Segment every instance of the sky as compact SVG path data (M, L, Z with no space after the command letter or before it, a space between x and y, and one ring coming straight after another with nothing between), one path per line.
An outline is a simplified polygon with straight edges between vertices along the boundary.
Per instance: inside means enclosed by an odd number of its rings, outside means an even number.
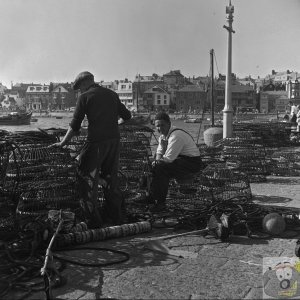
M86 70L93 73L96 81L108 81L127 78L133 81L137 74L146 75L158 74L162 75L172 70L180 70L185 77L210 75L210 50L214 49L215 54L214 73L226 74L228 52L227 48L228 32L222 25L227 25L226 10L229 0L25 0L0 0L0 82L10 88L12 82L35 83L48 84L52 82L73 82L78 73ZM234 33L232 37L232 72L239 77L252 76L253 78L264 77L273 71L300 71L300 0L231 0L234 7L233 22Z

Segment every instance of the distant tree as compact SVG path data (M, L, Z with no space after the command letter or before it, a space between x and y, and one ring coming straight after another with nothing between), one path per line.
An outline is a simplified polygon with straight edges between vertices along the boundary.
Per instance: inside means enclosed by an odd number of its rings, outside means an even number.
M153 79L157 80L159 76L157 75L159 74L153 73L152 75Z

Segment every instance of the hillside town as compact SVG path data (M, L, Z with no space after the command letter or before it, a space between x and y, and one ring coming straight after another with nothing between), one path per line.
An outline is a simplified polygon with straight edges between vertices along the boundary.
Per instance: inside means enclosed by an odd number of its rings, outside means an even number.
M213 86L214 111L219 112L223 111L225 100L225 88L226 76L220 74L214 78L212 85L211 76L185 77L180 70L173 70L161 76L157 74L147 75L136 75L133 81L126 78L122 80L116 80L108 82L104 81L98 82L101 86L114 90L119 95L120 99L131 111L140 112L147 112L164 110L169 112L192 113L198 114L210 111L211 107L211 90ZM296 104L300 104L300 76L298 72L288 70L279 72L272 69L272 73L263 78L259 77L255 79L250 76L243 78L239 78L232 73L232 104L234 111L269 113L285 113L288 109L288 104L291 100ZM21 109L36 112L45 112L67 110L72 110L76 104L78 94L72 88L72 83L58 83L50 82L49 84L25 83L12 83L10 89L0 83L0 111L11 111Z

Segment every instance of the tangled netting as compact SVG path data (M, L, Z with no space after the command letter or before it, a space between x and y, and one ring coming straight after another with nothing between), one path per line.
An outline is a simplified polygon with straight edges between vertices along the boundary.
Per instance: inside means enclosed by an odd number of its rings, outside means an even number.
M246 173L249 177L250 182L265 182L267 175L290 176L299 176L299 168L297 160L298 156L298 148L292 149L296 144L290 140L290 126L284 122L245 122L233 124L233 137L222 139L216 142L213 147L207 147L204 145L198 145L204 161L208 164L216 164L222 162L228 167L241 172ZM289 151L285 147L290 147Z
M151 160L152 152L151 148L154 136L152 129L146 126L128 125L120 125L121 142L120 159L120 164L119 181L127 206L135 203L142 198L146 196L150 185L151 169ZM134 205L133 206L133 210L135 210Z
M57 136L49 134L43 131L21 132L7 133L1 143L1 157L0 161L1 165L0 190L5 197L1 197L1 205L8 207L6 214L10 216L10 219L16 219L20 222L23 217L46 215L50 209L61 209L78 210L79 206L76 187L76 173L77 163L71 156L69 150L56 147L48 147L52 144L58 141ZM15 224L8 227L9 224L4 225L1 219L1 228L5 231L15 229Z
M39 241L50 241L46 234L49 228L49 215L57 215L61 212L72 217L64 224L65 229L57 240L59 246L74 245L116 237L120 237L149 231L161 221L159 226L195 229L206 228L211 215L220 219L223 215L227 216L231 232L238 234L246 234L253 238L255 231L262 231L262 218L271 211L292 216L290 220L299 220L295 212L260 206L253 203L250 182L265 181L267 175L296 176L300 175L299 160L300 152L282 147L291 145L285 124L275 123L245 123L234 125L234 134L232 138L223 139L217 142L214 147L199 145L200 154L206 167L200 173L181 179L171 179L169 187L166 212L156 214L150 212L148 205L144 200L149 193L151 181L151 164L153 148L158 143L152 129L146 126L120 124L121 147L120 154L119 183L126 203L128 224L106 228L90 229L82 222L77 183L77 157L86 140L86 131L82 130L81 135L75 136L66 148L48 147L65 136L66 130L53 128L45 130L12 133L0 130L0 240L9 241L4 255L0 254L0 297L11 287L7 279L17 282L24 267L16 271L16 264L10 253L20 253L20 249L29 248L30 261L26 259L32 265L40 267L42 260L41 256L33 256ZM99 207L103 207L105 200L101 183L98 189ZM28 280L32 273L27 273L21 279ZM6 264L8 254L12 263ZM8 286L1 287L4 282Z

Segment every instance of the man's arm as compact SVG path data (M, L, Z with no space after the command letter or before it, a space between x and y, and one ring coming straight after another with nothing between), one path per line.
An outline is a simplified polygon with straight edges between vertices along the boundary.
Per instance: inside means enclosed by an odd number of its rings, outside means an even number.
M118 104L118 113L119 117L120 117L125 121L129 120L132 117L131 113L126 107L120 100L117 94L116 93Z
M63 139L59 142L52 145L50 146L57 146L62 147L66 145L73 137L73 136L78 135L78 132L76 132L69 126L68 130Z
M180 136L173 134L170 137L169 136L167 148L161 159L166 162L173 162L178 156L183 148L184 144L184 142Z
M158 142L159 142L156 152L155 156L155 160L159 160L162 159L162 158L166 151L168 145L168 141L165 137L161 135L159 138Z

